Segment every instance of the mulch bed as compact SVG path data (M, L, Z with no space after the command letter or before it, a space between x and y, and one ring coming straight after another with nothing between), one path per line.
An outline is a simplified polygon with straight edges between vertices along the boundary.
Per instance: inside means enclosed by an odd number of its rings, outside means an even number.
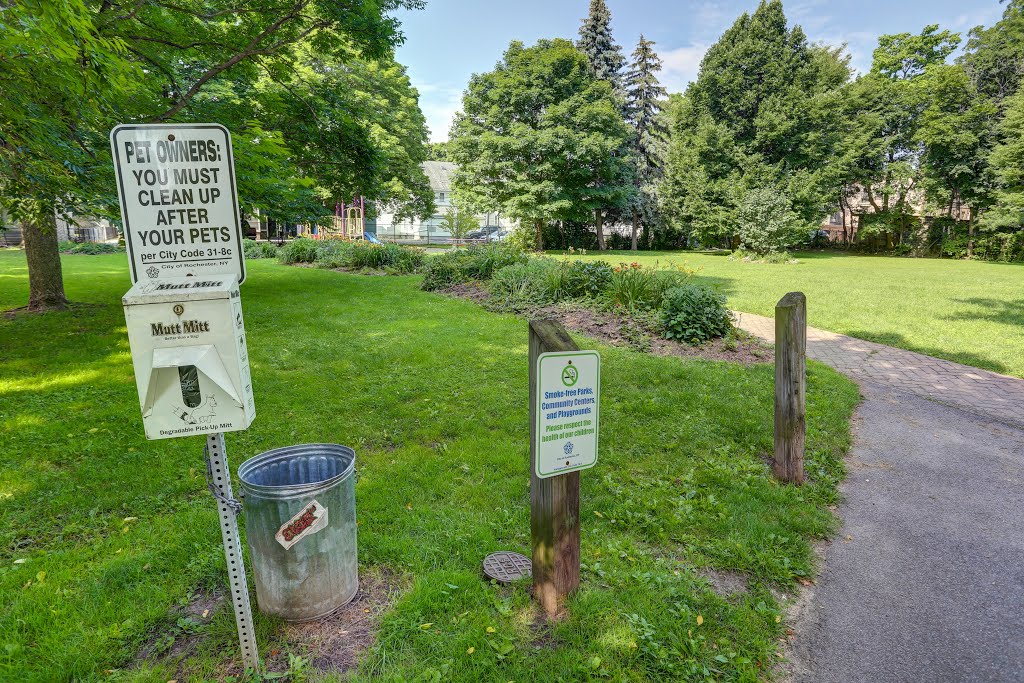
M770 363L774 361L773 349L760 340L738 329L734 339L715 339L698 346L693 346L657 336L624 314L595 310L578 306L552 305L524 312L524 316L533 319L554 319L562 323L567 329L599 340L612 346L627 347L657 355L733 362L743 364ZM439 292L445 295L468 300L481 305L486 304L490 297L488 290L479 283L472 282L457 285Z
M270 672L284 672L288 670L288 652L309 659L313 668L321 672L341 674L357 667L364 652L374 645L381 615L388 609L405 585L399 576L386 569L376 568L371 572L361 575L359 589L352 601L333 613L317 621L286 625L282 646L271 650L264 659L264 665Z

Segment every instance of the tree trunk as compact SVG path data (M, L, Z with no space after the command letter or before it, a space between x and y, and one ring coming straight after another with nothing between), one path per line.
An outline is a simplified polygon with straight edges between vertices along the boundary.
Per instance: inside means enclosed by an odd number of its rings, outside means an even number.
M636 251L638 250L638 237L639 223L640 219L638 210L634 207L632 217L631 250Z
M29 276L29 297L28 310L32 311L65 310L68 304L64 289L60 256L58 244L55 217L51 212L45 212L42 216L34 221L23 222L23 237Z
M601 209L595 209L595 223L599 250L606 250L606 246L603 231L603 213Z
M973 258L974 250L974 210L972 206L969 211L968 228L968 234L969 236L967 248L967 254L968 258Z
M535 237L536 247L538 251L543 251L544 247L543 240L543 220L537 219L535 222Z

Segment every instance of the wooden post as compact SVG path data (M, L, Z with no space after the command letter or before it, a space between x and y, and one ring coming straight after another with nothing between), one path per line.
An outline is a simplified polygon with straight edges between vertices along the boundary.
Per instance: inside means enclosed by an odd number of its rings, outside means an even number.
M804 483L805 415L806 375L806 296L800 292L791 292L784 296L776 306L775 315L776 334L775 345L775 404L774 427L774 455L773 470L776 477L783 481L798 484Z
M538 373L538 357L545 352L572 351L579 350L562 325L554 321L544 320L529 322L530 467L531 540L532 546L532 571L534 594L549 618L558 617L563 610L565 597L578 587L580 579L580 530L579 519L580 475L578 471L548 478L537 478L536 473L536 445Z

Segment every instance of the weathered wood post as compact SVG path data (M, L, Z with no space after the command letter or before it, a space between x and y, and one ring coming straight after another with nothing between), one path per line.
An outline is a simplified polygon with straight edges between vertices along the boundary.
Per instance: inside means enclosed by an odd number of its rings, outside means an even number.
M580 491L580 472L576 471L543 479L536 475L538 388L538 358L542 353L579 350L562 325L549 319L529 322L530 468L531 475L530 494L531 517L532 569L534 595L550 618L561 614L566 596L578 587L580 580L580 526L579 513Z
M775 342L775 395L773 472L780 480L797 484L804 483L805 415L806 375L806 296L800 292L787 293L778 303L775 312L776 337Z

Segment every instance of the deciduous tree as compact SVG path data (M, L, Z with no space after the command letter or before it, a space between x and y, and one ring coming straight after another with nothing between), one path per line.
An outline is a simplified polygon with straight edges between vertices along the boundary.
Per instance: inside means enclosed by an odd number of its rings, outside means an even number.
M530 48L513 41L494 71L473 75L452 128L449 149L450 158L459 165L455 177L455 191L460 205L474 210L496 211L533 225L540 248L545 221L578 218L601 207L625 206L631 194L630 162L626 153L631 131L623 120L609 82L594 77L585 55L567 40L542 40Z
M809 224L821 219L829 205L835 176L829 168L841 138L838 115L839 87L850 75L842 50L808 45L801 27L788 28L780 1L762 2L753 14L743 14L705 55L696 81L688 88L683 105L676 109L664 179L660 187L663 208L676 229L705 243L734 241L738 205L749 189L772 188L790 199L794 213Z
M234 129L240 167L274 165L272 173L239 173L240 192L251 182L254 194L290 191L284 199L308 204L310 181L280 182L295 175L285 139L257 119L252 126L254 86L264 73L287 85L294 77L300 45L340 59L353 50L369 61L384 58L401 38L392 10L422 6L421 0L381 0L371 3L354 0L254 0L241 4L224 0L146 0L70 0L59 3L28 0L0 5L0 83L6 97L16 101L0 104L0 176L5 204L25 220L25 243L30 272L30 307L42 309L65 305L52 216L57 212L82 212L114 207L112 178L106 134L115 123L216 120Z
M999 132L1003 140L993 148L989 162L997 185L995 191L995 205L981 220L982 225L988 229L1016 231L1024 230L1024 88L1005 100L1005 115L999 125Z

